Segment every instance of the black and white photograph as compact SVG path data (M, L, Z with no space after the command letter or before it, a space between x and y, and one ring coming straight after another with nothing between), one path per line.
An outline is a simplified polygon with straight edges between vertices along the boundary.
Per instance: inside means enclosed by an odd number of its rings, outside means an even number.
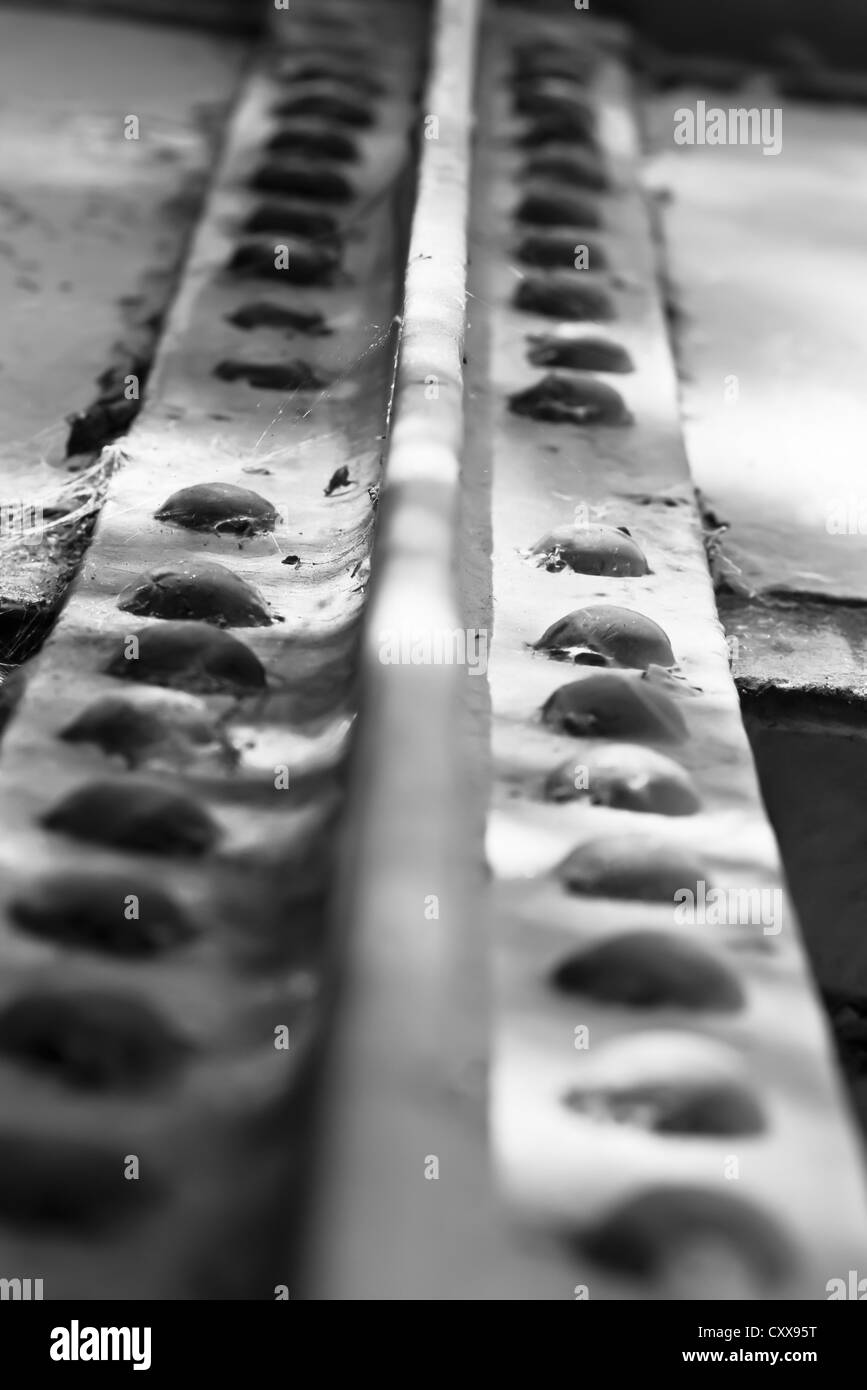
M572 1302L575 1336L613 1374L707 1363L810 1363L834 1371L853 1317L823 1305L867 1300L867 16L862 0L260 0L0 0L0 1325L26 1370L89 1376L91 1362L150 1373L258 1374L313 1302ZM193 1326L213 1361L185 1360ZM272 1304L220 1315L214 1302Z

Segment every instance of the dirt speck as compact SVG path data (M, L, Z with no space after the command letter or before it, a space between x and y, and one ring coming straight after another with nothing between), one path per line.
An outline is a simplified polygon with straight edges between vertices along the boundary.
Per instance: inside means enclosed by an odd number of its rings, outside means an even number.
M333 473L323 494L328 497L338 490L353 485L349 475L349 470L347 466L342 466Z

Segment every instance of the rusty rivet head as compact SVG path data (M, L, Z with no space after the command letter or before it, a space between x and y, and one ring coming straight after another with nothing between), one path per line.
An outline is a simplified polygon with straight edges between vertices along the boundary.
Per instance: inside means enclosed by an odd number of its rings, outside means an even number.
M634 422L622 396L614 387L591 376L575 373L569 376L551 371L532 387L509 397L509 409L513 413L543 422L584 426L626 426Z
M610 1090L589 1086L574 1088L564 1095L563 1102L568 1110L598 1121L604 1119L616 1124L644 1129L654 1133L687 1137L755 1136L765 1128L763 1112L754 1095L744 1087L723 1081L711 1081L706 1084L661 1081L637 1083Z
M573 850L558 867L557 876L569 892L586 895L668 903L674 908L678 894L684 891L700 894L699 883L709 884L711 877L701 860L680 846L639 832L601 835Z
M284 362L254 362L238 359L223 359L214 369L214 377L229 382L243 382L259 390L306 391L322 390L327 384L326 379L302 358Z
M155 699L133 701L121 696L107 695L89 704L60 732L59 737L68 742L95 745L108 755L122 758L128 766L134 768L150 763L172 766L181 766L209 758L227 767L235 766L239 757L223 726L197 697L174 692L154 691Z
M272 107L274 114L280 117L315 117L344 126L360 129L370 128L376 121L375 110L367 99L347 95L339 90L339 83L324 82L317 87L295 92Z
M186 487L172 494L154 514L155 518L190 529L247 535L273 530L279 518L278 510L265 498L250 489L220 482L213 482Z
M651 666L669 668L675 666L675 658L668 637L660 626L642 614L613 605L593 605L573 611L550 626L534 645L534 650L547 652L562 659L570 659L582 664L612 666L644 670Z
M280 331L291 337L297 334L312 336L322 336L331 334L324 317L319 311L309 311L287 308L267 300L260 300L245 304L226 317L228 322L245 331L262 328Z
M551 976L552 984L563 993L586 996L602 1002L633 1008L656 1009L674 1008L731 1012L740 1010L744 1004L743 989L729 966L700 945L676 933L647 930L627 931L593 944L567 957L558 964Z
M739 1197L712 1188L656 1185L631 1196L573 1239L575 1244L585 1256L622 1275L656 1282L675 1298L754 1298L783 1281L794 1264L793 1253L776 1225L763 1210Z
M596 524L583 526L566 526L555 529L539 539L527 553L530 560L552 573L568 568L577 573L610 577L631 577L644 576L650 572L646 559L640 547L625 528L617 528Z
M17 890L10 903L10 915L18 927L35 936L65 947L131 959L145 959L188 944L197 934L186 914L160 885L142 881L126 872L80 869L47 873Z
M626 374L634 371L634 365L628 353L623 347L607 338L587 333L585 329L565 324L556 333L531 336L527 357L534 366L561 368L573 371L582 371Z
M129 992L67 989L61 986L46 986L18 995L0 1011L0 1055L36 1071L51 1074L62 1084L87 1090L119 1090L147 1088L170 1078L188 1054L189 1046L146 1001Z
M576 1082L561 1098L567 1109L595 1123L622 1125L664 1135L687 1137L755 1136L767 1128L764 1111L750 1081L748 1066L734 1048L684 1028L666 1029L656 1027L627 1032L603 1042L582 1063Z
M553 143L537 148L527 159L521 171L521 179L532 180L541 177L562 185L585 189L596 192L604 192L609 188L610 183L603 160L588 151L574 148L569 143Z
M523 265L548 269L570 270L574 268L579 249L586 246L586 254L594 271L605 271L609 269L607 254L602 247L594 242L592 246L585 244L574 229L545 228L532 231L523 236L516 249L516 257Z
M339 204L350 202L355 196L355 190L347 178L336 170L323 168L320 160L280 159L273 158L261 165L253 175L250 181L252 187L266 193L284 194L317 202ZM278 110L274 114L290 114Z
M257 589L219 563L201 560L190 560L164 566L137 577L124 588L118 598L117 605L121 610L139 615L175 620L189 619L200 620L222 627L270 626L273 618L264 599Z
M274 281L282 283L316 286L331 286L341 263L342 249L339 244L331 244L321 241L314 243L294 235L285 234L280 245L281 255L276 252L274 238L242 242L234 251L227 262L227 269L233 276Z
M633 812L678 816L692 815L701 809L701 801L690 774L671 758L643 745L621 744L596 746L592 744L579 761L574 756L551 771L545 783L546 800L560 802L584 798L592 804Z
M204 855L215 846L220 836L219 826L199 802L185 793L173 791L159 783L129 774L122 779L92 781L68 793L40 819L46 828L81 840L136 852L180 857Z
M517 139L518 146L527 149L533 149L554 141L561 142L565 141L579 143L595 149L596 133L595 122L591 113L569 105L554 105L532 117L524 131Z
M293 56L280 62L276 74L277 80L293 85L304 82L338 82L347 89L368 97L379 97L386 91L383 83L347 56L330 51L321 57L315 55L303 56Z
M294 235L311 238L324 238L332 242L339 239L340 226L336 216L329 211L288 200L259 202L244 224L244 231L252 234L263 233L273 233L281 235Z
M163 1195L164 1184L156 1161L144 1165L138 1182L118 1181L118 1144L112 1141L69 1140L53 1132L50 1138L40 1129L33 1127L28 1132L0 1130L0 1220L12 1229L54 1238L71 1236L88 1237L126 1222L145 1219L154 1202Z
M360 151L356 142L351 136L320 121L294 119L283 122L267 142L268 149L276 153L292 156L312 157L343 162L356 162L360 157Z
M547 227L558 226L581 227L596 229L603 225L599 210L594 202L587 198L543 185L527 192L518 203L514 215L517 221L524 224Z
M680 707L671 696L648 680L621 671L600 670L559 687L548 699L542 709L542 721L555 731L578 737L592 737L659 742L682 742L688 737L688 729Z
M263 690L266 685L265 671L255 653L237 638L212 624L179 620L162 620L125 637L106 667L107 673L118 678L200 694L222 693L239 697Z
M588 285L576 272L552 271L547 273L527 275L517 286L513 301L516 308L522 311L562 321L606 321L616 318L615 304L608 291L596 285Z

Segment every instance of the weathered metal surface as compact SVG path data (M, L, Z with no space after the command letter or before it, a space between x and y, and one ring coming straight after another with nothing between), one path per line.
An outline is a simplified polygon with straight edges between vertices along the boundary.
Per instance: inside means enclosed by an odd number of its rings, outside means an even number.
M865 209L865 113L860 107L821 107L784 96L776 84L754 81L729 92L695 83L655 94L647 101L648 181L657 196L679 361L685 437L692 473L709 513L708 525L725 525L716 545L724 622L732 637L735 674L753 687L764 683L864 696L862 610L867 595L867 505L858 448L866 424L862 397L864 290L858 268ZM700 99L708 109L750 108L779 109L780 153L766 157L757 144L675 145L675 111L694 108Z
M269 38L246 82L137 423L102 459L108 500L66 612L37 663L0 753L0 1096L0 1269L38 1274L48 1297L401 1299L814 1298L866 1257L867 1227L861 1161L744 735L683 446L629 84L618 55L630 36L579 11L545 19L480 5L440 0L429 37L425 4L308 2L269 15ZM314 1177L307 1265L299 1268L299 1213ZM326 1083L317 1154L308 1147L311 1092ZM831 1002L854 1037L864 1024L856 1008ZM848 960L829 947L822 960L834 985ZM674 898L693 891L699 917L677 916ZM361 631L378 501L372 594ZM700 905L723 889L722 920ZM491 892L482 884L486 811Z
M6 828L2 886L2 1068L3 1268L40 1270L46 1297L274 1297L274 1282L289 1282L280 1229L302 1156L296 1121L309 1057L322 1016L322 972L329 952L321 908L330 880L341 761L354 712L352 674L395 353L393 323L404 267L404 206L413 175L409 135L425 36L414 12L385 0L369 8L382 31L374 48L343 6L343 36L328 35L325 61L356 39L383 94L364 99L371 123L352 133L357 149L339 207L320 192L320 164L302 160L276 196L256 187L268 138L294 124L277 109L310 91L291 69L302 43L322 43L314 6L293 8L275 54L270 47L249 77L167 327L143 413L124 441L95 538L62 619L31 671L26 693L5 735L0 768L0 819ZM337 264L314 286L292 279L318 241L288 238L281 227L300 211L333 218ZM265 504L229 501L224 525L201 509L156 517L179 488L250 488ZM106 916L103 934L84 942L73 912L39 909L49 891L74 902L72 875L85 875ZM266 206L277 211L261 237L272 258L266 281L230 266L247 220ZM262 300L273 310L321 312L326 331L309 333L244 312ZM186 575L180 599L165 577L146 583L131 612L125 586L170 565ZM215 590L212 563L230 571ZM238 601L241 580L258 592Z
M92 463L113 432L104 409L89 411L99 397L112 396L119 434L129 426L146 389L147 374L188 241L199 212L225 119L249 51L243 43L113 19L45 13L0 9L0 182L0 296L4 305L0 335L0 661L14 662L30 655L82 552L105 481Z
M476 441L489 444L467 460L474 473L490 469L493 525L493 639L490 666L495 774L488 839L495 886L496 1034L493 1087L493 1147L504 1189L521 1218L571 1255L560 1297L825 1297L826 1281L864 1259L867 1223L860 1156L759 793L717 615L681 435L646 205L636 181L638 146L628 84L608 50L616 39L583 14L550 23L551 48L596 61L594 77L561 99L584 104L595 120L612 191L592 196L585 224L572 224L574 246L589 245L590 269L563 268L559 316L553 296L545 317L526 311L529 271L515 258L519 232L514 216L522 169L533 179L533 119L514 116L521 47L545 40L541 25L507 12L486 32L474 229L473 326L469 348ZM515 413L514 402L543 375L527 356L532 334L603 336L628 352L636 370L603 377L608 394L563 364L560 396L578 407L571 422L539 422ZM701 809L674 816L596 795L598 748L622 753L624 797L633 766L623 740L671 757L688 773ZM533 564L526 552L553 528L586 523L628 527L652 571L622 577ZM531 647L554 621L594 603L611 605L609 646L588 650L586 622L559 662ZM777 905L773 919L709 911L690 923L676 913L674 894L690 889L695 903L712 886L726 895L763 894ZM636 641L630 613L660 623L677 659L671 672L622 669L659 661L659 640ZM572 762L575 799L547 800L546 778ZM681 1097L678 1120L660 1110L662 1094ZM602 404L602 423L574 423ZM647 705L655 710L658 738L648 737ZM593 139L575 126L574 144L585 151ZM610 666L589 672L568 657ZM610 269L593 270L597 245Z
M484 925L476 877L481 844L465 760L467 724L460 697L467 670L436 662L445 637L466 628L455 580L463 423L463 350L473 85L479 5L462 0L444 0L434 17L429 82L424 94L419 186L409 253L393 426L382 493L371 598L362 656L362 725L355 760L341 905L346 931L345 1003L335 1044L312 1240L310 1297L330 1299L482 1299L502 1297L514 1276L512 1253L504 1250L489 1179L486 1121L487 1002Z

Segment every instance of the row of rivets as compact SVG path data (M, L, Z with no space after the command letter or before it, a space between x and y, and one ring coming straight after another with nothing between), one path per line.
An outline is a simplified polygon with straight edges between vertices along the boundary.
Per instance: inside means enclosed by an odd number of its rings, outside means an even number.
M120 694L104 695L85 708L59 735L67 743L90 743L127 764L124 778L96 778L70 791L40 817L46 831L121 852L198 862L220 845L222 827L196 796L155 778L153 770L205 766L226 775L239 759L224 726L200 697L260 695L267 687L266 671L256 654L226 628L267 626L279 619L254 586L220 564L191 555L141 574L120 591L118 609L157 620L137 632L137 659L131 661L123 638L103 669L110 678L147 687L134 702ZM377 78L359 66L343 36L299 46L280 64L276 80L289 88L272 109L278 123L268 141L268 157L249 178L252 189L272 196L256 205L225 270L238 280L269 281L282 274L260 236L278 233L289 247L288 284L329 285L339 273L343 241L333 206L350 203L357 191L336 164L355 164L360 154L351 129L366 129L376 120L370 103L385 90ZM139 1093L172 1083L193 1053L195 1045L133 991L69 988L43 984L21 993L0 1011L0 1056L78 1091ZM201 929L150 872L134 867L48 871L14 892L9 919L19 930L58 946L136 962L194 945ZM81 1141L48 1143L37 1133L0 1135L0 1216L10 1224L87 1231L145 1211L163 1187L153 1163L138 1183L118 1182L116 1153ZM214 481L182 489L165 500L154 515L166 525L238 539L274 531L279 513L268 499L248 489ZM260 364L229 359L214 366L218 379L264 389L314 392L328 383L305 361ZM273 328L316 337L331 332L322 313L253 300L228 316L239 332ZM132 411L120 416L109 399L73 425L70 452L96 448L131 423ZM132 893L139 909L132 918L123 909Z
M511 412L553 425L624 426L633 420L618 390L588 373L632 372L634 363L622 345L576 325L617 319L616 300L600 281L570 267L585 229L598 233L606 221L593 197L611 186L596 145L594 111L581 88L592 73L592 59L542 42L516 52L511 83L514 110L530 120L515 143L532 152L520 170L524 190L513 215L524 231L517 249L519 261L530 269L513 293L515 309L560 321L553 332L532 337L527 357L532 365L556 369L508 400ZM532 648L550 658L605 668L559 687L542 708L542 721L552 732L590 740L584 786L577 788L572 759L552 769L541 792L549 802L567 802L584 795L601 807L684 817L700 810L700 799L688 771L649 744L682 744L690 737L680 704L648 668L676 666L676 658L666 632L645 615L606 603L574 610L548 627ZM556 992L628 1009L736 1012L745 1006L744 992L733 971L710 951L669 931L625 931L576 951L555 965L549 980ZM640 1195L576 1238L579 1250L626 1275L660 1278L678 1246L721 1246L741 1252L759 1277L777 1277L785 1267L778 1233L745 1206L714 1191L673 1189ZM738 1076L718 1078L712 1070L678 1082L673 1063L693 1045L678 1033L654 1080L575 1085L560 1099L566 1109L600 1123L636 1124L658 1135L683 1137L752 1136L765 1129L765 1116L747 1081ZM616 833L598 836L575 849L556 867L556 877L568 894L669 904L677 891L709 877L701 860L655 835ZM623 527L559 526L523 552L530 563L553 574L565 571L630 580L651 573L639 541ZM601 276L611 268L603 247L588 246L590 266ZM627 1073L647 1051L649 1034L628 1038L635 1051ZM603 1056L612 1059L618 1046L611 1043Z

